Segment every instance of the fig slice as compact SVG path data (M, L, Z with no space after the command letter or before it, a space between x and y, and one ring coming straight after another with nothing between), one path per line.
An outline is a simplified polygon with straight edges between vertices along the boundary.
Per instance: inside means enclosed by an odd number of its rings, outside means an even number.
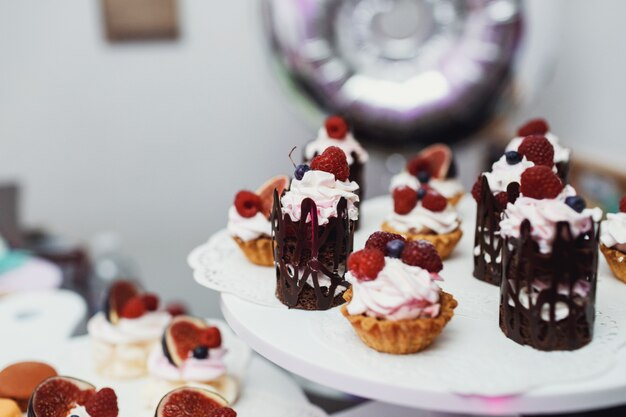
M155 417L206 417L210 415L213 410L224 408L228 406L228 402L218 394L204 389L192 387L183 387L174 390L165 395L161 400L158 405L155 412Z
M210 327L204 320L189 316L184 315L175 317L170 323L166 329L163 336L162 343L163 353L170 363L178 367L189 357L191 352L197 347L202 345L202 334Z
M84 405L95 393L95 387L89 383L75 378L59 376L55 376L47 379L40 383L34 391L29 401L27 412L27 417L66 417L72 409L78 405Z
M136 284L130 281L124 280L118 280L111 285L105 299L104 313L108 321L114 324L119 322L121 311L127 302L134 297L139 295L140 290Z
M269 218L273 207L273 193L276 188L279 197L289 185L289 177L283 175L279 175L271 178L256 190L256 194L261 198L262 205L261 210L265 217Z
M415 164L417 160L425 161L425 166L428 166L429 173L432 178L441 179L447 178L452 162L452 152L449 146L441 143L436 143L425 148L421 151L413 158L409 162L408 167L412 162Z

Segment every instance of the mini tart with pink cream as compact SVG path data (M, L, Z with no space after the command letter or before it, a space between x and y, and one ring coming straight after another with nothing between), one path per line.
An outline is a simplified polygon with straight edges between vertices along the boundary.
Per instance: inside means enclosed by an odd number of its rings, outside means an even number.
M161 398L169 391L184 386L190 386L206 389L217 393L226 399L229 403L233 403L239 395L239 383L233 376L229 375L224 360L227 350L223 347L221 333L219 329L198 318L184 315L175 317L164 331L161 344L152 351L148 360L148 366L150 381L146 388L145 395L147 407L154 408Z
M441 260L433 245L426 241L407 241L401 236L386 232L376 232L370 236L363 250L354 253L349 257L346 279L353 286L344 294L347 304L341 307L342 314L348 319L358 336L367 346L380 352L395 354L409 354L419 352L430 346L452 317L457 303L453 296L441 290L435 281L441 280L439 273L443 267Z
M87 330L90 338L96 370L104 376L121 379L128 379L144 376L147 372L147 360L151 350L158 342L164 329L172 318L169 312L160 309L160 301L157 295L150 293L143 292L135 282L120 280L112 283L105 298L102 311L93 316L87 323Z
M417 191L422 185L427 184L436 191L443 196L455 207L466 192L457 177L457 169L451 149L445 144L437 143L426 148L408 161L404 170L392 178L390 186L390 191L404 186L409 187Z
M626 283L626 195L621 199L619 207L620 211L617 213L607 213L607 219L602 222L600 241L601 243L600 248L613 274L620 280Z
M410 240L427 240L433 244L442 258L446 259L452 252L462 237L462 231L460 227L460 220L455 208L448 200L428 185L422 185L417 191L410 187L402 186L393 190L392 194L394 205L393 211L380 228L384 231L399 234Z
M270 217L273 204L273 194L275 189L280 196L289 183L289 178L285 176L277 176L270 179L255 192L244 190L238 192L235 197L233 205L229 210L227 229L234 240L251 263L261 266L273 266L274 262L271 235L271 227Z

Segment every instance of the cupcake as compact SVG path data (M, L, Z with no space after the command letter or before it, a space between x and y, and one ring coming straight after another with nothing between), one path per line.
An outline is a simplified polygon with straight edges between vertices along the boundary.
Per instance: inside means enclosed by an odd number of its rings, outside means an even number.
M187 417L192 416L215 417L236 417L237 413L232 408L228 407L228 402L223 398L214 392L199 388L189 387L182 387L173 390L165 395L158 404L154 416L157 417Z
M465 192L463 186L457 178L457 170L452 151L447 145L439 143L430 146L424 149L414 157L409 160L404 170L392 178L390 186L390 191L404 186L409 187L417 191L422 184L427 184L433 189L446 198L451 205L456 206L461 199Z
M288 190L280 197L275 193L272 221L272 236L275 247L275 261L277 281L276 296L284 304L291 308L311 310L325 310L343 303L342 295L349 285L344 279L347 257L352 251L354 230L359 214L357 204L359 200L357 193L359 187L357 183L349 180L349 167L345 154L340 148L331 146L312 160L310 166L303 164L296 167L295 176Z
M531 119L518 129L517 136L506 146L506 151L518 151L521 144L525 137L536 135L545 137L553 147L554 152L553 161L559 176L565 184L567 183L569 174L571 154L571 150L560 145L558 137L550 131L548 123L544 119L538 118L536 119Z
M393 211L380 228L384 231L402 235L408 240L427 240L433 244L442 258L446 259L455 248L462 236L459 217L453 205L443 196L427 185L423 185L417 191L412 188L404 186L394 189L392 193L394 205Z
M350 170L349 179L360 185L356 193L362 201L364 190L364 166L369 157L367 152L355 138L349 129L347 121L341 117L335 115L327 118L324 126L319 129L317 138L311 141L305 146L304 153L304 157L305 163L310 164L315 157L322 154L326 149L332 146L340 148L345 154Z
M600 248L612 272L617 278L626 283L626 196L621 199L619 207L620 213L608 213L606 220L602 222L600 242L601 242Z
M494 285L500 285L502 270L501 260L502 242L499 231L499 226L503 211L507 204L515 202L519 194L520 181L523 173L530 168L537 166L543 166L555 172L553 147L545 137L537 136L529 136L523 140L517 151L508 151L497 161L492 166L491 171L483 173L479 176L472 189L472 195L477 203L477 214L475 230L474 257L474 268L473 275L478 279Z
M289 178L285 176L277 176L270 179L255 192L243 190L236 194L233 205L229 208L227 228L231 236L240 248L245 256L250 262L260 266L273 266L273 249L271 239L271 223L269 218L273 204L273 195L275 188L280 195L289 183Z
M595 314L595 299L597 279L598 243L598 223L603 213L598 209L587 209L583 199L575 195L565 197L563 184L558 176L547 166L537 166L527 170L521 177L520 197L506 208L500 225L501 235L504 240L502 257L503 273L501 288L500 315L500 326L505 335L517 343L545 351L560 350L575 350L589 343L592 339Z
M223 358L228 352L222 345L221 331L216 327L210 325L203 320L189 316L178 316L173 319L163 333L161 345L154 348L148 360L148 365L150 380L147 385L145 393L147 406L153 409L163 396L174 389L186 386L191 386L208 390L217 393L231 403L236 400L239 392L238 383L228 372Z
M95 386L87 382L75 378L62 376L54 376L43 381L34 390L29 400L27 417L51 417L55 416L86 417L117 417L119 413L118 402L116 392L110 388L103 388L97 391Z
M433 245L426 241L406 241L400 236L384 232L377 232L370 236L364 249L350 255L346 279L353 286L343 295L348 303L341 307L342 314L348 319L358 336L367 346L380 352L395 354L409 354L419 352L431 345L453 315L457 302L451 295L442 291L435 281L441 280L439 273L443 266L440 258Z
M142 292L134 283L127 281L116 281L111 286L105 299L103 311L99 312L88 321L87 326L88 333L91 341L96 370L104 376L123 379L141 377L147 373L147 359L154 346L158 344L164 328L172 318L168 312L159 310L159 300L156 295Z

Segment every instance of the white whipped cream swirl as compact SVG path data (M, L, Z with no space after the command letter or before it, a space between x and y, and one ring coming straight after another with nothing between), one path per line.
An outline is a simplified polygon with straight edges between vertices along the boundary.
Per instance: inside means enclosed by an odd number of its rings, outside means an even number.
M600 239L602 244L609 248L619 245L623 245L626 244L626 213L618 212L620 213L608 213L606 220L602 222L602 230Z
M440 289L433 279L440 279L440 277L419 267L407 265L399 259L386 257L384 267L379 273L376 279L369 281L360 281L348 271L345 279L352 284L353 296L347 307L348 313L352 315L362 315L390 320L400 320L422 318L433 318L438 316L440 311Z
M148 369L151 375L164 380L176 382L208 382L216 379L226 373L226 367L223 358L226 352L223 348L209 349L209 357L205 359L198 359L191 357L187 359L178 367L171 364L165 356L161 346L158 346L153 349L148 359Z
M347 207L349 220L358 220L358 209L355 204L360 200L356 192L359 188L358 184L353 181L342 181L336 180L334 175L327 172L316 170L311 170L306 172L301 180L293 179L290 188L281 198L282 210L283 214L288 214L292 221L296 222L300 220L302 201L306 198L310 198L315 202L317 209L318 225L324 225L328 223L330 218L337 217L337 208L339 201L343 196L347 201ZM310 216L307 216L306 222L311 222Z
M464 193L464 188L458 179L439 179L431 178L427 184L447 199L451 198L459 194ZM419 189L421 185L418 179L407 171L403 171L392 177L390 185L390 192L399 187L406 186L415 190Z
M256 213L254 216L247 218L240 215L234 206L231 206L229 210L227 227L231 236L239 238L245 242L265 236L271 236L271 222L260 212Z
M586 209L579 213L559 199L535 199L527 197L519 197L514 204L509 203L504 213L504 217L500 224L502 236L508 237L519 238L522 222L527 218L531 223L531 238L537 242L541 253L550 253L556 236L556 226L558 222L565 222L569 223L573 239L589 231L594 227L594 221L599 221L603 212L598 208Z
M165 328L172 318L169 313L162 311L156 311L154 312L148 312L139 318L133 319L122 318L115 324L110 323L102 312L97 313L88 321L87 326L88 334L93 338L100 341L112 344L130 344L155 340L159 340Z
M318 132L317 138L306 145L304 153L305 158L307 161L311 161L315 155L323 153L328 147L335 146L340 148L346 155L347 161L349 165L353 165L354 160L352 155L353 151L357 156L358 162L363 163L367 161L369 156L367 152L354 137L352 133L349 131L343 139L336 139L329 137L325 128L326 127L321 127Z
M460 225L459 216L455 209L452 205L448 204L444 210L440 212L435 212L424 208L421 201L409 213L404 215L393 212L387 217L387 223L393 228L400 232L421 233L429 233L444 234L454 232Z
M492 171L482 174L488 179L489 187L494 195L502 192L506 192L509 184L514 183L520 183L523 172L527 169L534 166L535 164L524 157L522 159L518 164L508 164L505 154L501 158L492 165Z
M565 162L569 161L571 154L571 150L560 145L558 137L550 132L549 132L543 136L547 137L546 138L552 145L554 149L554 163ZM506 147L506 151L518 151L519 147L523 141L524 137L514 137L511 141Z

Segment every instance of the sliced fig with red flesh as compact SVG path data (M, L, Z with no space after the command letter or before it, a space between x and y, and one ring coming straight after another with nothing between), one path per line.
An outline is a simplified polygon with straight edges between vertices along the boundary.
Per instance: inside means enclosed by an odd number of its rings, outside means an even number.
M120 320L121 312L127 302L140 294L140 290L136 284L130 281L120 280L113 283L109 289L105 300L104 311L105 316L110 323L115 324Z
M77 379L68 377L56 376L44 380L33 392L29 401L27 413L27 417L64 417L68 416L70 411L78 405L82 406L86 404L91 397L95 395L95 387L87 382Z
M170 363L178 367L189 357L193 350L200 346L205 346L208 348L217 348L221 342L221 336L219 339L208 337L215 328L207 324L204 320L188 316L177 316L171 322L164 332L162 343L163 353ZM210 340L217 340L217 344L211 344Z
M165 395L159 403L155 412L155 417L208 417L214 410L224 408L228 406L228 402L216 393L199 388L183 387L174 390Z
M444 144L438 143L425 148L407 163L407 169L412 175L416 175L421 170L426 170L432 178L441 179L447 178L452 164L452 160L453 156L450 147Z
M289 177L283 175L279 175L273 177L268 180L260 187L256 190L256 194L261 198L262 206L261 211L265 217L269 218L273 207L273 195L275 188L279 197L289 184Z

